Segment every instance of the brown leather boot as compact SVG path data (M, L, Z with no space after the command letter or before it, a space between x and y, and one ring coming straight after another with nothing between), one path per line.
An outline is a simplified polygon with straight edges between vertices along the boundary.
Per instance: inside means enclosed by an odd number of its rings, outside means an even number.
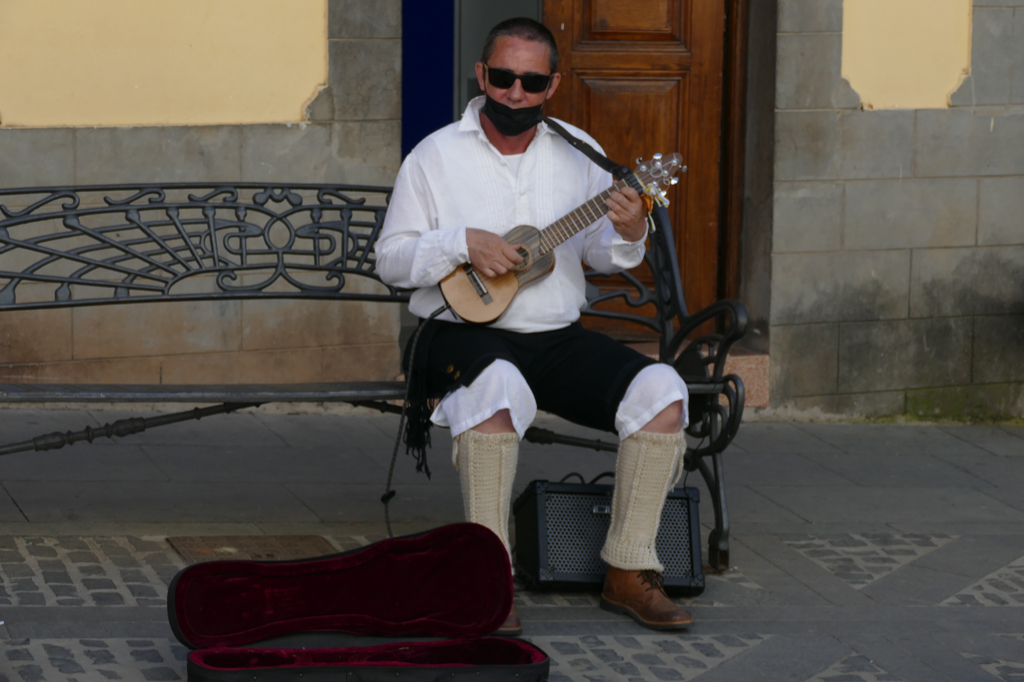
M663 578L653 570L640 571L619 569L609 566L601 599L601 608L607 611L627 615L644 627L656 630L671 630L684 628L694 623L691 614L671 601L662 588Z
M510 637L520 636L523 632L520 619L515 605L513 604L506 620L503 625L494 632L495 635Z

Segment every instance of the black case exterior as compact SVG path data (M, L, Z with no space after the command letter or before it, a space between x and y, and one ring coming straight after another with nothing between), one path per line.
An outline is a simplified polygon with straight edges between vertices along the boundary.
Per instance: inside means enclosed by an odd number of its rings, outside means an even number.
M250 670L222 671L211 670L196 664L190 659L187 665L188 682L335 682L438 682L547 682L549 662L528 665L508 666L426 667L363 666L357 667L322 667L292 668L279 670L254 668Z
M191 570L204 570L213 564L186 566L173 580L169 589L168 608L172 629L179 641L192 649L187 659L188 682L286 682L315 680L345 682L407 681L412 682L547 682L549 674L550 660L542 650L526 641L481 636L477 633L444 637L427 633L411 641L403 637L363 637L357 630L323 627L310 631L283 634L276 639L289 641L284 645L260 641L249 644L204 646L193 641L182 631L180 617L175 616L184 576ZM245 566L321 565L343 558L360 558L368 550L413 541L425 542L436 536L443 553L446 543L466 536L485 536L491 554L498 553L502 557L501 566L491 563L494 583L508 583L509 591L504 597L511 605L511 570L503 544L492 532L477 524L454 524L423 533L382 541L371 546L331 556L290 562L217 562L227 571L239 566L239 576L252 571ZM311 635L321 638L331 632L388 643L369 646L317 646L301 640ZM421 570L435 573L448 557L441 553L441 559L432 559ZM399 653L386 663L374 653L382 649ZM459 581L444 579L438 587L460 590ZM339 656L349 656L363 663L335 662ZM265 607L257 599L251 604L254 611ZM353 584L351 590L365 590L367 585ZM217 663L217 658L230 658L230 664ZM409 564L407 570L420 570L419 566ZM432 649L441 653L432 657L427 650ZM511 647L518 655L504 654ZM445 647L455 650L455 654L445 653Z
M514 503L516 537L515 558L517 576L533 589L597 588L603 584L607 566L599 556L610 522L613 485L556 483L535 479ZM656 545L658 556L664 567L664 588L671 597L695 597L704 591L705 581L702 564L698 510L699 490L695 488L677 488L669 493L662 515Z

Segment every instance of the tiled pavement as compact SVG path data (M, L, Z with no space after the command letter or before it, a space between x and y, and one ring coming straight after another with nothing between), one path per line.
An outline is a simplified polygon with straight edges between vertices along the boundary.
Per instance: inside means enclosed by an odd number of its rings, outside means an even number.
M654 633L598 609L595 594L516 592L527 636L552 655L552 681L651 680L934 681L1024 680L1024 428L891 426L748 423L725 460L733 528L732 569L709 577L704 595L685 601L697 619L694 627L683 633ZM173 426L120 442L0 458L0 657L0 681L184 680L186 650L172 637L166 616L167 584L184 562L165 539L177 535L317 534L341 550L371 542L385 535L379 505L396 420L367 414L344 416L277 415L255 412ZM415 474L408 460L400 460L392 519L399 534L458 520L461 510L456 478L446 463L450 440L436 431L430 483ZM530 445L524 446L517 489L533 478L555 478L575 469L588 478L613 466L609 455ZM5 442L122 417L121 413L0 411ZM703 490L701 516L705 529L713 518Z

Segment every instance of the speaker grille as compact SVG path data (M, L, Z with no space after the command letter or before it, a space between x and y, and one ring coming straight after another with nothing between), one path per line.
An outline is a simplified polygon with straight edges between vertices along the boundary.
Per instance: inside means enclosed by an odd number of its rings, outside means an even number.
M600 555L610 522L610 513L595 513L595 508L610 510L612 495L549 492L546 498L547 544L548 570L553 574L594 574L603 577L606 567ZM693 577L688 500L670 497L666 502L661 518L661 523L655 545L659 559L665 567L665 577Z
M606 566L599 556L610 522L610 514L594 514L594 506L611 507L611 495L564 494L552 493L547 496L547 547L549 568L554 573L583 574L603 574Z
M687 500L670 497L666 502L661 518L661 523L655 545L658 557L664 566L666 577L692 577L694 574L692 562L691 531L688 502Z

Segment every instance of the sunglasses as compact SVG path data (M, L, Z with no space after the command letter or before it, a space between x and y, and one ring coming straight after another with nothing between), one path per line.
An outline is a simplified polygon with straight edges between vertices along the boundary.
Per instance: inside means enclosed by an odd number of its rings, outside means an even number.
M553 75L529 74L517 74L513 71L491 67L484 65L487 72L490 85L500 89L508 89L512 87L517 79L521 82L522 88L525 92L534 94L543 92L547 89Z

